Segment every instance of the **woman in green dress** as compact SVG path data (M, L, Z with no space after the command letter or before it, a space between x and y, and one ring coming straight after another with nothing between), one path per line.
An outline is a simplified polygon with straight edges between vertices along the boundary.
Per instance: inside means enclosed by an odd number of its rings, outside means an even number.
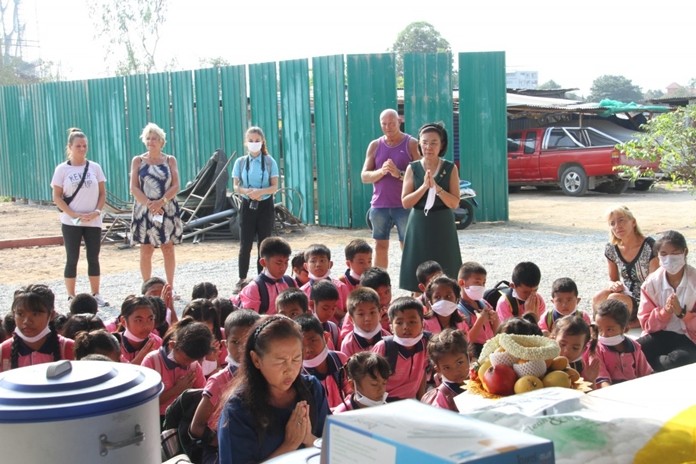
M447 132L442 125L433 123L423 125L419 131L418 149L422 158L409 164L404 177L402 195L403 208L411 208L406 230L400 270L399 288L419 293L416 269L423 261L434 260L441 265L446 275L456 278L462 262L453 210L459 203L459 174L456 165L442 158L447 150Z

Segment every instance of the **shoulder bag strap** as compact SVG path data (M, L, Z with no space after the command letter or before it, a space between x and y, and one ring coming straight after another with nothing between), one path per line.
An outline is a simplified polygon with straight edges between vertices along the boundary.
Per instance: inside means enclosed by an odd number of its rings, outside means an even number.
M89 165L89 161L87 159L85 166L82 177L79 182L76 189L71 196L66 197L64 195L63 199L68 206L75 197L82 187L85 181L88 170Z

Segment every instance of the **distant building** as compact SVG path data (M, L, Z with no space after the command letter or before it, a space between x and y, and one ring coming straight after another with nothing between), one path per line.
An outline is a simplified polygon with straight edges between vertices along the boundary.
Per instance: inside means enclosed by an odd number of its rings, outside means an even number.
M516 89L536 89L538 86L538 71L516 71L514 72L506 72L506 87Z

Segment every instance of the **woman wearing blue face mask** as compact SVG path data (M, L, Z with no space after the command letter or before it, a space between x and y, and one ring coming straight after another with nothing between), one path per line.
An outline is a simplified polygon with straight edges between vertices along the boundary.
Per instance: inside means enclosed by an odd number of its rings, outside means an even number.
M261 128L253 126L246 131L245 137L248 154L236 160L232 172L234 190L242 199L241 209L238 213L240 225L240 247L238 260L239 278L238 287L241 287L241 282L247 278L249 268L251 248L256 236L257 245L272 234L274 222L274 205L273 196L278 188L279 169L276 162L268 153L264 134ZM263 268L257 261L257 272L261 272Z
M654 246L660 262L660 268L647 278L641 289L641 297L638 315L644 335L638 340L649 362L655 371L661 371L696 362L696 269L685 262L688 251L687 244L683 234L671 230L664 233Z

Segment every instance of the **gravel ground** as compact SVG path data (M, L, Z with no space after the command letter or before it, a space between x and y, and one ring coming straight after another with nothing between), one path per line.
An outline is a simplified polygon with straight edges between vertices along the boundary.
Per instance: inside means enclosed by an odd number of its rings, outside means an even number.
M477 224L459 233L460 248L463 261L479 261L488 271L488 287L492 286L499 280L509 280L515 264L522 261L533 261L542 269L541 294L548 301L553 280L559 277L572 277L578 285L582 299L580 308L589 311L591 296L607 283L606 265L603 256L603 248L606 241L606 233L589 231L578 232L544 231L514 227L502 224ZM177 291L182 298L177 303L177 312L181 313L190 296L193 285L202 281L209 281L217 285L221 296L231 295L237 274L236 260L179 264L176 273ZM112 306L103 309L105 317L117 314L120 303L125 296L139 291L140 277L139 272L123 272L102 276L102 293ZM394 233L390 247L389 270L396 295L405 294L398 286L400 250ZM57 307L58 311L67 311L67 298L62 279L43 282L51 287L56 294ZM0 314L6 313L11 307L12 295L17 286L0 284ZM337 276L344 271L343 245L330 246L335 265L333 274ZM78 288L88 288L86 276L78 276ZM163 269L154 268L153 275L163 275ZM350 232L345 231L346 243L351 239Z

